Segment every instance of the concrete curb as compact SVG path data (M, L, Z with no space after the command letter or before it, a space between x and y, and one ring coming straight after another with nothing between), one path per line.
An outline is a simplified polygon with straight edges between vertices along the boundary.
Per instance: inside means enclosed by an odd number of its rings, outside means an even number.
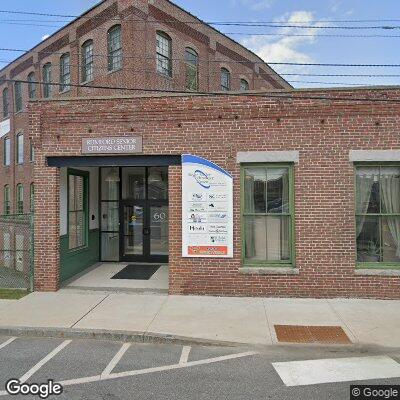
M125 342L151 343L166 344L196 345L209 346L231 347L242 346L246 344L242 343L186 337L176 335L145 332L115 331L106 330L88 329L34 327L0 327L0 336L31 337L63 338L72 339L86 339L109 340Z
M65 328L43 327L10 327L4 326L0 328L0 336L23 337L48 338L79 339L85 339L106 340L124 342L167 344L208 346L229 347L247 347L249 346L260 349L278 346L290 348L306 347L338 349L349 348L379 352L400 352L400 346L384 346L373 343L362 343L358 342L349 344L307 343L288 343L284 342L278 343L262 344L235 342L188 337L170 334L166 334L147 332L134 332L130 331L90 329Z

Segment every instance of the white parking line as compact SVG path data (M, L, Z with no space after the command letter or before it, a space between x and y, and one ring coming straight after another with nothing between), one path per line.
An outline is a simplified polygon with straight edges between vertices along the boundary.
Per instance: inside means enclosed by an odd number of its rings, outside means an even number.
M164 371L180 369L203 365L235 359L251 356L260 353L253 351L245 352L196 361L188 362L184 364L177 364L130 371L118 373L112 373L108 375L99 375L80 378L62 381L59 382L63 387L68 386L76 385L115 379ZM30 376L55 355L70 342L70 340L64 342L45 358L20 379L23 383L22 379L30 373ZM9 394L5 391L0 391L0 397ZM123 350L122 349L116 354L118 354ZM29 379L29 375L28 377L25 379Z
M63 387L72 385L89 383L134 376L146 374L171 370L187 368L189 367L203 365L229 360L246 357L258 354L258 352L251 351L253 352L246 352L212 358L196 361L188 362L185 364L178 364L156 367L149 368L140 370L126 371L127 372L114 373L107 376L93 376L82 378L67 380L59 382ZM0 394L1 397L1 391Z
M122 345L120 349L113 358L101 374L101 376L108 376L112 371L121 359L122 357L131 345L131 343L126 343Z
M5 347L9 344L13 342L16 338L17 337L13 337L9 339L8 340L1 344L0 345L0 349L1 349Z
M191 348L190 346L184 346L182 350L182 351L179 363L181 365L187 364L189 355Z
M35 373L50 360L69 344L73 340L66 340L62 343L45 357L34 366L28 371L20 378L20 382L23 383L25 382Z

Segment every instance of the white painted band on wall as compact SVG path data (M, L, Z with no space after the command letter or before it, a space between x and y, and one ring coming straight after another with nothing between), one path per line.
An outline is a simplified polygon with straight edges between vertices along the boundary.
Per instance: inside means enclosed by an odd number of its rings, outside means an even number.
M255 163L260 162L264 163L273 162L292 162L299 163L299 151L251 151L247 152L237 152L237 163Z
M352 162L370 162L368 161L377 162L381 162L400 161L400 150L350 150L349 155L349 160Z

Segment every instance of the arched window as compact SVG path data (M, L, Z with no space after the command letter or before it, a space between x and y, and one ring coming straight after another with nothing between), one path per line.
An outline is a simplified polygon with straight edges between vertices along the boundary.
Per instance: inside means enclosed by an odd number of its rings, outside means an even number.
M22 184L18 184L16 187L16 213L19 214L23 214L24 210L24 201L23 186Z
M60 58L60 92L70 91L71 76L70 67L70 53L64 53Z
M42 71L43 79L43 94L44 98L50 98L52 95L52 84L51 86L52 78L52 68L51 63L46 63L43 67Z
M24 137L22 133L19 133L16 137L16 163L19 164L23 164L24 160Z
M11 213L11 209L10 192L10 187L9 185L5 185L4 188L4 199L3 197L4 210L3 210L5 215L9 215Z
M163 75L172 77L172 40L165 32L158 31L156 37L156 50L157 72Z
M249 89L249 84L246 79L241 79L240 82L240 90L243 91L248 91Z
M93 69L93 40L88 40L82 45L81 64L81 75L82 73L81 80L83 82L88 82L92 80L93 80L93 74L94 76Z
M23 106L22 91L22 83L18 81L14 83L14 93L15 111L16 113L22 111Z
M30 72L27 79L28 81L28 95L29 99L35 99L36 97L36 83L35 74L34 72Z
M5 88L2 93L3 107L3 118L8 118L9 114L9 92L8 88Z
M199 87L198 80L198 55L196 51L191 48L186 48L185 51L186 74L186 89L193 91L198 91Z
M221 68L221 90L224 91L230 91L231 89L231 76L229 71L225 68Z
M114 71L122 68L122 48L121 29L121 25L116 25L109 29L107 34L108 46L108 71Z

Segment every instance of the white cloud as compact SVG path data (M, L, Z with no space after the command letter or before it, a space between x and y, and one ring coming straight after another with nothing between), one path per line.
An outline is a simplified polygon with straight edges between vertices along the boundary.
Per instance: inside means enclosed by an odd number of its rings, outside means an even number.
M42 36L42 41L43 41L50 37L50 34L46 34Z
M240 6L249 8L251 10L255 11L259 11L264 10L268 8L273 4L275 0L233 0L234 5L240 5Z
M335 0L331 3L331 7L330 8L332 12L337 12L342 5L342 1L340 0Z
M309 36L280 36L276 37L270 36L261 36L253 35L241 41L243 45L251 49L267 62L286 62L309 63L315 60L301 48L312 43L316 40L316 34L322 30L318 29L309 28L305 29L299 29L288 27L284 27L273 31L282 34L304 34ZM321 25L321 23L313 23L314 16L312 12L306 11L295 11L276 20L278 22L289 24L300 22L305 25ZM294 71L303 72L308 68L304 68L285 66L275 67L280 73Z

